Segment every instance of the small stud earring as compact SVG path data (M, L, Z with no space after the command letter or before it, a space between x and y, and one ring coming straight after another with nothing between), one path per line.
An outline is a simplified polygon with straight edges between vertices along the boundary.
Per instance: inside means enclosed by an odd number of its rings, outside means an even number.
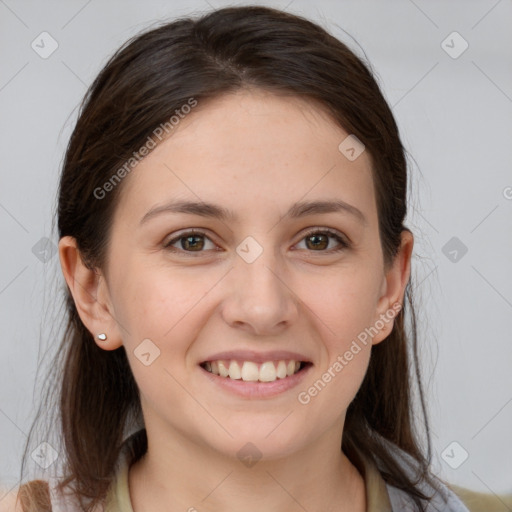
M97 338L102 341L105 341L107 338L106 334L102 333L101 333L97 335Z

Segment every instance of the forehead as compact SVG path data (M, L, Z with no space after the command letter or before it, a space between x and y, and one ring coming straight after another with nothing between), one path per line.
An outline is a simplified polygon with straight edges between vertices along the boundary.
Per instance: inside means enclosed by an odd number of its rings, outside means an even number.
M263 214L273 205L287 206L298 201L327 196L361 204L374 202L370 156L365 151L352 162L340 151L339 146L350 135L333 120L317 103L299 97L281 96L261 91L239 91L197 105L190 113L181 119L171 135L142 160L124 180L118 211L126 215L139 215L153 205L166 202L171 198L219 203L236 212L249 212L254 206Z

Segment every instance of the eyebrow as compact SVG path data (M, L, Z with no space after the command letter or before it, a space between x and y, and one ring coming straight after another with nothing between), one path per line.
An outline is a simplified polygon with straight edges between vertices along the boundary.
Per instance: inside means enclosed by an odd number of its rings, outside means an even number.
M152 218L164 213L182 213L215 218L224 221L235 221L239 218L234 212L219 205L206 202L182 201L172 201L163 205L157 205L150 209L142 218L139 225L142 225ZM345 213L355 217L362 225L367 225L368 221L362 212L356 207L338 199L336 200L319 200L307 202L299 202L295 203L291 206L286 214L292 218L301 218L309 215L329 213Z

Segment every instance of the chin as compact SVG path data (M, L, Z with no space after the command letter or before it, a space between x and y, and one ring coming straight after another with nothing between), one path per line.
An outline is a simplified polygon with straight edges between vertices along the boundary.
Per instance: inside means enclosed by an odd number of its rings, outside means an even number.
M223 454L231 458L237 459L249 467L257 461L271 461L285 458L304 448L304 434L298 430L295 432L290 432L289 427L281 432L277 432L281 426L276 429L279 422L274 423L272 428L263 428L255 422L242 431L235 432L231 431L233 438L226 435L219 439L217 443L208 443L214 450Z

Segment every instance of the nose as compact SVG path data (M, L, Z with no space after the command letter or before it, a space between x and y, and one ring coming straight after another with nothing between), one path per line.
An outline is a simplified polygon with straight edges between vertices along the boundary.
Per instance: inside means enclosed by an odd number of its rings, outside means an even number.
M262 254L250 264L241 257L236 257L233 268L228 276L227 291L223 304L222 313L224 319L231 327L241 329L248 333L260 336L274 336L278 335L291 326L299 317L298 297L288 282L290 277L282 261L274 256L271 250L263 250Z

